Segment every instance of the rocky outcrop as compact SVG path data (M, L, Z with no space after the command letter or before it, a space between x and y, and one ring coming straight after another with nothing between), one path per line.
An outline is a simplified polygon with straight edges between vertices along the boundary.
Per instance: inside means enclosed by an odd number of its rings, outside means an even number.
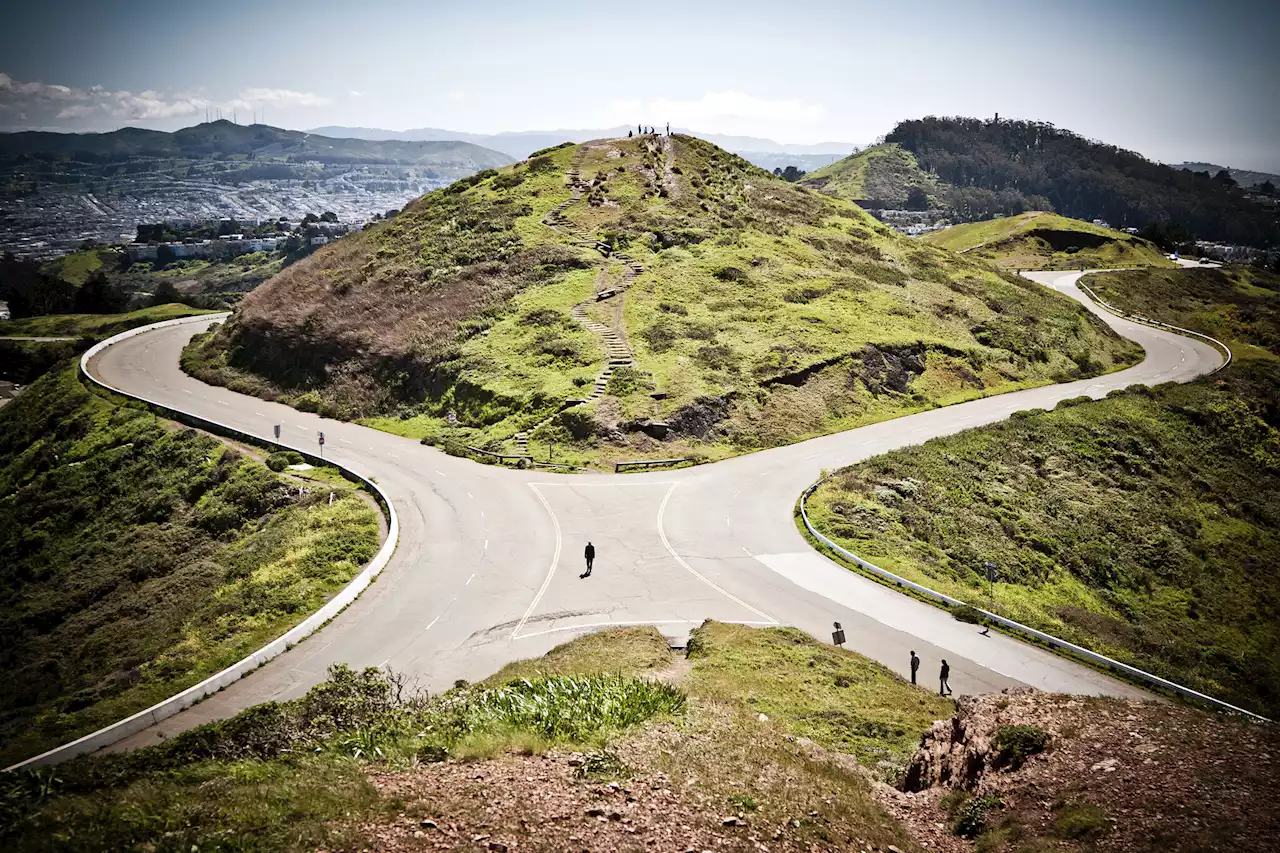
M924 733L921 743L909 764L903 786L904 791L917 792L933 787L973 788L983 776L1006 762L996 744L998 729L1011 722L1003 712L1014 699L1028 697L1038 692L1029 687L1008 688L1002 693L974 697L964 696L957 699L957 712L950 720L938 720Z

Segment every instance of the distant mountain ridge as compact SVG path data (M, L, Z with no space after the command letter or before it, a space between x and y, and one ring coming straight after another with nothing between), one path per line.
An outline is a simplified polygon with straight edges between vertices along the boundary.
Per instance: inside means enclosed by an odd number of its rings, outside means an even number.
M1225 169L1237 183L1241 187L1248 188L1269 181L1273 184L1280 185L1280 175L1276 174L1252 170L1239 169L1202 162L1184 162L1174 167L1180 169L1195 172L1209 172L1212 176Z
M508 131L495 134L481 134L427 127L396 131L379 128L326 126L314 128L309 132L319 135L376 141L385 140L420 141L461 140L503 152L516 159L523 159L534 151L568 141L578 143L600 138L624 137L635 126L620 126L608 128L541 130L516 132ZM673 131L698 137L726 150L741 154L750 153L784 154L809 159L815 157L845 156L856 147L854 143L826 142L811 144L785 144L764 138L703 133L673 126Z
M108 133L62 133L43 131L0 133L0 160L21 157L92 160L127 157L198 158L241 155L270 159L432 166L459 171L459 175L511 163L512 157L464 140L400 140L382 141L348 138L330 138L323 135L262 125L239 125L223 119L169 132L129 127Z

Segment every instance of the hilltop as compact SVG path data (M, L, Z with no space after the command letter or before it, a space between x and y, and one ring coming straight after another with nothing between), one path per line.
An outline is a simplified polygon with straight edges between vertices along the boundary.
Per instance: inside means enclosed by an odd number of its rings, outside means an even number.
M946 204L956 211L974 211L970 219L996 212L1017 213L1029 210L1048 210L1087 221L1099 219L1125 227L1143 227L1164 220L1187 228L1199 239L1248 245L1260 248L1280 244L1280 224L1275 213L1248 198L1244 190L1206 175L1152 162L1136 153L1090 140L1043 122L930 117L902 122L885 138L913 154L920 167L951 186Z
M799 183L847 200L873 207L935 209L946 205L944 194L947 187L934 176L920 168L913 154L896 144L887 143L870 146L830 165L806 174Z
M484 172L418 199L395 218L343 239L287 269L248 295L228 324L190 350L184 364L202 378L336 415L369 418L373 425L411 435L545 457L554 441L559 462L680 455L714 458L857 425L966 398L1106 371L1137 358L1134 350L1073 303L1042 287L890 231L854 205L787 183L699 139L677 135L614 139L558 147L505 170ZM453 410L461 427L446 432L444 417Z
M168 132L129 127L106 133L63 133L39 131L0 133L0 164L19 158L53 161L67 160L113 162L125 158L175 158L196 159L252 155L255 160L317 161L324 163L431 165L448 170L457 170L453 177L512 162L506 155L468 142L454 141L379 141L328 137L264 125L239 125L223 119Z
M1137 265L1170 267L1174 265L1157 246L1145 239L1106 227L1041 211L1032 211L1015 216L953 226L924 235L922 239L936 246L990 261L1004 269L1095 268Z

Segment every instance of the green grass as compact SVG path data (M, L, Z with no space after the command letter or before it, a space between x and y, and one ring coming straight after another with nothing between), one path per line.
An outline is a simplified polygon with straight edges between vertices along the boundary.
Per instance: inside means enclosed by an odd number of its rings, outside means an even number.
M966 253L1006 269L1070 268L1142 265L1160 267L1175 266L1157 246L1141 238L1108 228L1042 211L1032 211L1014 216L956 225L924 235L922 241L952 251Z
M1280 638L1276 578L1269 568L1279 556L1280 433L1272 415L1280 373L1268 362L1250 362L1233 368L1211 381L1125 394L965 432L846 468L817 490L808 507L815 526L858 555L920 583L986 607L988 594L982 565L991 560L1000 567L993 598L999 613L1209 693L1272 715L1280 708L1280 667L1270 650Z
M296 701L259 705L225 721L205 725L141 751L77 759L52 770L13 774L0 792L0 846L15 851L118 849L132 847L160 850L252 849L274 851L367 847L379 824L417 813L405 797L378 795L366 773L395 774L441 760L482 762L505 754L576 748L588 751L582 776L597 780L660 771L718 822L721 814L742 813L756 826L777 826L810 846L846 848L857 840L917 850L908 833L871 798L868 781L837 761L814 755L786 733L809 735L832 750L853 744L865 758L905 753L913 739L894 727L922 728L952 707L855 654L825 647L793 629L754 629L707 622L695 632L686 684L675 686L634 676L669 667L672 652L652 628L625 629L577 638L538 660L512 665L483 683L430 698L404 695L395 681L379 670L331 669L329 679ZM531 820L548 818L533 808Z
M637 675L665 669L674 662L674 654L665 638L655 628L644 626L607 630L586 635L556 647L542 657L510 663L484 681L484 685L500 685L515 681L556 675L567 676L607 673Z
M113 247L100 247L74 252L48 262L41 267L41 272L61 279L77 286L83 285L93 271L105 268L110 269L118 267L120 263L121 251Z
M800 183L849 201L872 200L900 204L904 203L911 188L923 190L930 202L936 204L942 187L936 177L920 168L913 154L896 144L889 143L870 146L859 152L820 169L807 173Z
M86 391L72 365L64 364L39 380L0 412L0 548L5 554L0 612L0 668L19 686L0 701L0 760L7 764L117 720L184 689L245 656L311 613L352 577L378 548L377 510L346 483L313 483L304 497L297 491L304 481L272 474L264 465L194 430L180 428Z
M1253 267L1230 265L1225 267L1152 271L1124 271L1089 275L1083 281L1105 301L1126 313L1154 317L1168 323L1197 331L1224 341L1239 358L1275 358L1280 352L1280 276Z
M120 314L70 314L48 315L0 321L0 336L53 337L87 337L104 338L132 328L166 320L210 312L175 303L171 303Z
M921 732L935 720L952 714L953 702L913 686L884 667L859 654L823 644L796 628L757 628L708 622L693 633L688 652L695 666L688 682L691 695L746 704L752 711L766 714L794 734L808 737L823 746L857 756L864 765L894 779L918 744Z
M1133 362L1138 354L1077 306L1049 291L894 233L851 204L783 182L702 141L677 135L669 149L644 139L571 146L425 196L392 221L351 237L293 266L251 295L231 323L188 349L183 366L203 379L442 445L452 442L512 453L512 437L554 415L566 400L585 397L606 359L601 342L570 320L571 307L621 279L622 265L570 240L592 234L624 249L646 267L618 307L615 301L591 304L592 317L614 326L628 340L637 364L627 383L613 382L604 400L546 421L530 438L535 456L600 468L619 460L683 457L717 459L993 393L1101 373ZM591 185L582 202L567 209L574 235L556 232L540 220L569 195L564 172L573 165ZM650 439L637 425L652 417L672 424L667 440ZM456 429L444 423L449 410L458 416Z

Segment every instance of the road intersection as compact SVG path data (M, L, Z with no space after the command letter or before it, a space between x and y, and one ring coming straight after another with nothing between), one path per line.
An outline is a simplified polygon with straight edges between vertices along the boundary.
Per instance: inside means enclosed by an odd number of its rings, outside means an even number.
M798 497L822 472L944 435L1002 420L1018 409L1051 408L1063 398L1097 396L1131 385L1191 380L1220 366L1223 357L1209 344L1115 317L1098 308L1075 286L1080 274L1053 272L1026 276L1076 299L1148 353L1142 364L1104 376L980 399L701 467L625 475L565 474L504 469L449 456L418 442L205 385L178 369L180 349L205 323L195 323L147 332L106 348L89 366L94 376L131 394L266 438L281 423L281 442L314 452L318 430L325 431L327 455L376 480L398 510L401 528L400 543L389 565L363 596L317 634L220 693L115 746L128 749L264 701L292 699L323 679L329 664L390 667L432 691L486 676L510 660L533 657L583 632L613 625L650 624L677 638L706 618L757 625L788 624L825 639L834 620L843 623L850 647L905 674L909 650L923 657L925 684L944 656L951 664L951 684L958 693L987 692L1021 684L1062 692L1139 697L1142 691L1081 665L1003 635L984 636L940 610L849 571L812 549L796 528L791 512ZM591 539L599 550L594 573L582 579L582 548Z

